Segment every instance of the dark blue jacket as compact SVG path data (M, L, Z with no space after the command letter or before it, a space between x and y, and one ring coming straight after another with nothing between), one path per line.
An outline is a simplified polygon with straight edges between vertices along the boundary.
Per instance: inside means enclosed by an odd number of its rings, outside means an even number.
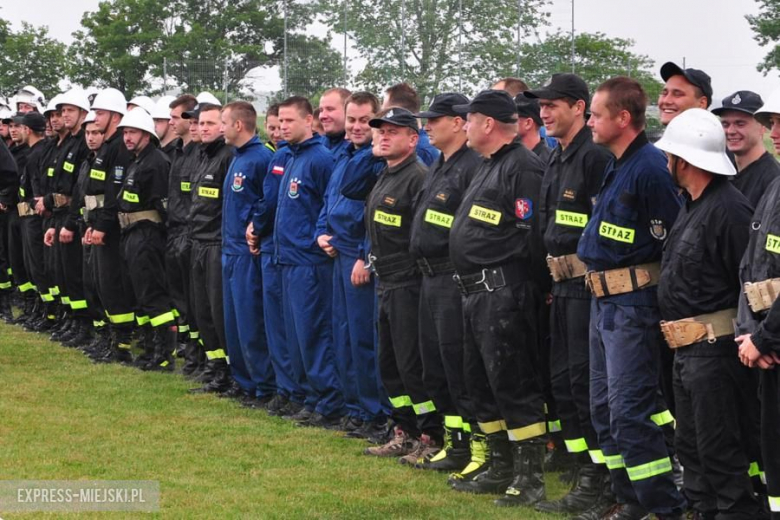
M418 156L426 166L431 167L438 158L440 154L440 151L432 145L426 132L422 129L420 129L418 142L416 150Z
M301 143L290 145L291 155L286 164L279 188L274 229L274 254L276 263L288 265L308 265L321 264L330 260L316 242L316 227L319 216L324 204L325 193L333 170L334 160L332 155L316 136Z
M341 192L342 183L345 177L359 173L363 173L377 176L384 166L384 161L373 156L370 143L357 150L350 142L336 159L336 164L329 182L325 197L325 203L319 217L316 236L327 234L333 237L330 242L339 252L352 257L362 256L366 231L363 223L365 202L345 197Z
M255 235L261 237L260 252L272 254L274 250L273 237L274 222L280 184L285 169L287 160L291 157L291 151L285 142L280 142L279 147L270 160L263 184L263 199L257 204L252 219Z
M666 166L667 160L664 154L649 142L642 132L627 149L619 160L612 159L607 165L603 183L597 198L592 215L579 241L577 252L578 257L587 264L588 269L599 271L660 261L664 242L675 221L682 204L682 200ZM656 305L656 286L651 288L606 298L625 305Z
M341 133L334 136L323 135L321 137L323 145L331 152L336 160L338 160L339 156L346 151L347 147L351 144L345 137L345 133Z
M263 182L273 153L255 136L241 147L233 150L234 158L230 165L223 186L222 239L222 253L229 255L250 255L246 242L245 233L247 226L263 200Z

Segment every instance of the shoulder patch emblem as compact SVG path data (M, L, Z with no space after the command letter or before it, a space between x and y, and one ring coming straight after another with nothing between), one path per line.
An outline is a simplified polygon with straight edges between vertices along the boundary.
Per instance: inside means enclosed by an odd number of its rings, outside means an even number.
M650 220L650 232L653 237L660 241L664 241L667 235L667 231L662 220Z
M575 200L577 192L574 190L568 188L564 190L562 197L567 200Z
M243 184L246 177L246 175L240 172L234 174L233 182L231 187L232 191L237 192L241 192L244 188Z
M531 200L527 198L520 198L515 200L515 213L518 218L522 220L526 220L530 219L533 215L533 204Z

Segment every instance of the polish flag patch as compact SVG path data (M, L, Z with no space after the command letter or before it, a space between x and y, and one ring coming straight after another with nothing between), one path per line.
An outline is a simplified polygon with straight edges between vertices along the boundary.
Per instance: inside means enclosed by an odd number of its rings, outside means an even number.
M284 167L280 165L277 165L273 167L272 172L273 174L278 175L283 175L284 173Z

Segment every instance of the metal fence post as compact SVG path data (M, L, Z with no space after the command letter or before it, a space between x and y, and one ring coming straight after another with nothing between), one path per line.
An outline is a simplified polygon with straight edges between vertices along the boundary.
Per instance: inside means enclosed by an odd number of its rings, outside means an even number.
M224 94L224 104L228 104L228 58L226 58L224 64L223 80Z
M283 87L284 97L287 98L288 96L288 44L287 35L288 37L287 28L288 24L287 19L287 0L284 0L283 5L284 34L283 61Z
M163 95L167 95L167 57L163 57Z
M348 76L347 53L347 48L348 40L347 42L348 34L348 4L347 0L343 0L344 9L343 14L344 40L343 57L344 79L344 87L346 88L348 85Z

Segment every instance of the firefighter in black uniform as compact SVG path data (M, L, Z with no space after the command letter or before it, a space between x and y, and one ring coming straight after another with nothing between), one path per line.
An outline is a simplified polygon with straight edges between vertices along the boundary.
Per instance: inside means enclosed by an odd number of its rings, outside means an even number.
M0 315L9 324L13 319L11 303L13 284L9 275L7 234L8 228L8 213L16 201L16 192L18 188L18 175L14 159L4 141L0 146Z
M71 308L74 324L69 333L60 340L77 347L89 341L91 328L87 312L87 304L83 289L81 236L76 222L68 218L68 211L79 167L88 153L82 127L82 123L90 108L89 100L83 91L71 90L60 97L57 105L62 115L63 125L69 132L68 140L63 146L59 154L47 187L47 194L43 200L45 208L53 213L53 226L45 232L44 242L54 248L57 285L60 290L61 303Z
M691 507L705 518L757 519L762 517L761 507L755 498L748 471L751 461L746 447L757 440L755 429L758 417L757 391L750 370L739 363L733 336L740 287L738 275L739 263L747 245L752 208L749 202L728 180L737 173L726 154L726 140L718 119L704 109L688 109L670 122L656 146L666 152L673 181L687 192L686 202L669 234L664 249L658 295L662 319L661 326L668 346L675 351L673 378L677 416L676 451L684 468L685 494Z
M224 330L221 247L222 233L222 192L224 180L233 157L232 148L227 145L221 134L220 107L212 104L200 104L192 111L184 114L188 119L197 116L201 137L200 162L191 179L192 199L188 221L190 236L192 240L191 261L191 279L194 313L207 359L204 386L192 390L196 392L213 392L222 393L235 388L229 371Z
M526 97L523 92L514 97L518 116L518 138L527 148L535 153L541 160L543 164L547 164L552 153L546 139L541 137L541 129L544 125L543 121L540 115L540 108L538 99L534 98Z
M760 368L761 426L761 445L771 519L780 520L780 452L777 448L777 440L780 436L780 373L777 367L780 362L780 306L777 296L780 291L780 181L775 180L769 187L757 206L750 225L748 246L740 265L740 280L743 285L743 291L739 302L737 339L740 360L747 366ZM755 114L756 119L770 129L776 153L780 153L780 91L776 91Z
M466 390L463 363L463 341L461 295L452 278L454 271L449 255L449 232L462 197L479 165L479 156L466 146L465 122L467 113L455 111L452 107L457 104L467 104L469 100L463 94L445 93L435 97L428 111L418 113L415 117L427 119L425 127L432 144L442 152L427 175L417 199L411 229L410 251L423 275L420 293L419 326L420 347L423 366L423 381L439 413L444 416L444 449L433 457L419 460L418 467L443 471L461 471L470 463L470 442L472 427L478 428L474 419L473 407ZM484 436L476 428L475 442L484 442Z
M413 213L412 201L419 191L427 168L419 161L415 152L418 133L418 120L407 110L395 107L377 114L368 124L376 129L374 154L386 159L387 163L366 201L365 222L371 245L369 257L377 275L378 319L378 355L380 376L392 406L392 415L397 425L393 439L383 446L367 448L365 454L385 457L410 455L419 449L421 443L426 444L423 449L434 450L441 447L442 433L441 420L423 382L423 368L419 350L418 325L418 314L421 274L414 259L408 251Z
M753 114L764 104L760 95L750 91L742 90L728 96L722 100L722 106L712 110L713 114L719 116L727 138L726 147L733 155L738 172L731 182L747 197L754 209L771 183L780 176L780 164L766 149L763 141L765 130L764 126L754 118Z
M598 440L591 424L589 394L589 322L591 296L584 284L585 266L576 256L578 240L592 212L594 198L598 193L611 154L604 148L594 144L590 129L586 126L585 116L589 103L589 91L586 83L575 74L555 74L549 85L541 89L524 93L527 98L538 100L539 116L544 123L548 136L556 137L559 143L548 162L542 183L539 211L544 242L548 254L547 263L553 280L550 319L550 361L551 385L567 451L575 456L578 472L574 489L562 499L538 504L537 509L545 512L579 513L589 508L601 495L607 473L598 445Z
M457 273L455 278L463 295L465 348L464 361L469 395L474 400L476 420L487 437L489 453L488 469L473 478L456 481L453 489L466 492L504 494L495 504L505 506L534 503L544 498L545 492L542 468L545 449L546 428L537 332L541 293L536 281L543 272L544 257L537 213L543 166L538 157L516 140L517 116L514 100L505 91L487 90L478 94L470 104L454 108L468 111L467 133L469 146L483 157L483 161L466 192L455 216L450 236L450 255Z
M151 328L153 352L145 352L152 355L152 363L145 369L164 371L173 370L172 346L173 342L168 333L175 320L167 290L164 263L167 178L170 165L166 156L157 146L153 119L146 111L136 109L124 116L119 126L123 131L124 145L134 157L125 173L122 185L117 197L117 215L122 234L121 239L124 267L128 271L137 303L137 312Z
M49 293L49 288L54 285L44 267L42 218L34 212L35 197L41 197L41 183L44 173L44 161L47 142L44 136L46 121L44 117L37 113L31 113L24 116L20 122L25 142L30 149L24 169L20 173L19 203L17 205L17 211L20 216L23 236L24 261L32 281L36 288L40 298L39 304L41 311L36 318L25 323L25 328L38 332L44 332L54 325L54 296Z
M205 356L198 342L199 334L195 322L189 281L191 269L190 257L192 244L188 231L188 220L192 197L191 177L198 168L200 157L200 136L197 129L197 119L186 119L182 117L184 112L192 111L197 103L196 98L188 93L177 98L170 104L172 129L179 138L169 176L166 265L170 293L177 313L177 324L179 353L184 355L185 360L182 371L185 376L194 376L205 364Z
M122 255L120 241L120 227L117 218L117 194L121 188L126 170L131 160L131 156L124 144L123 132L117 128L126 111L126 101L123 94L116 89L108 88L98 93L92 106L97 127L104 132L104 142L95 159L87 180L84 199L88 226L86 237L93 249L98 294L103 305L110 329L110 340L102 344L92 357L99 362L128 362L132 359L130 348L133 324L135 320L133 292L128 274L122 267Z

